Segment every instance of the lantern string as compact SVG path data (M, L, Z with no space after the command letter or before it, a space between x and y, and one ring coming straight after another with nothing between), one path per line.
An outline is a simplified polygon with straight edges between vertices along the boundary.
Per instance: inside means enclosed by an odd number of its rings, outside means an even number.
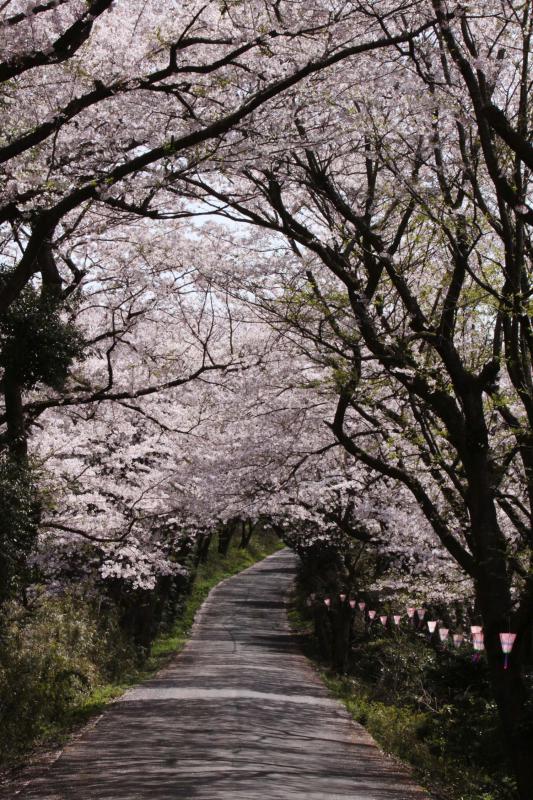
M367 624L367 630L371 630L377 619L387 628L388 615L381 615L375 609L367 610L365 601L350 598L349 603L350 607L353 611L357 606ZM472 663L478 663L482 660L483 640L482 626L471 626L472 636L472 641L475 651L472 656ZM407 611L408 623L422 632L427 609L408 606ZM463 634L453 634L449 640L447 635L443 636L439 628L439 637L443 646L441 650L446 651L451 640L455 647L460 647L465 641ZM431 641L437 627L437 621L429 620L426 624L426 637ZM401 630L401 615L392 615L392 620L399 634ZM509 649L504 655L504 669L509 669ZM341 592L337 597L342 605L347 598L346 592ZM328 612L331 612L331 600L327 597L324 601ZM509 635L511 635L511 622L509 613L508 618ZM448 634L449 629L443 629ZM503 646L503 633L502 636L502 648ZM480 639L476 641L480 633Z

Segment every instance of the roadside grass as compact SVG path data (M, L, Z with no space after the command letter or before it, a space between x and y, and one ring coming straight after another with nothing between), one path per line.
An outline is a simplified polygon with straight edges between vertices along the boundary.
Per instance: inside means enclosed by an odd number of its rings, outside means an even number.
M437 800L500 800L504 795L495 795L490 788L491 778L480 770L458 762L438 751L429 735L432 726L428 714L382 702L372 697L365 686L353 679L338 677L322 669L321 676L328 688L345 706L354 719L366 728L383 750L412 767L414 778ZM510 785L508 797L512 797Z
M464 698L464 707L458 710L453 704L444 704L433 711L423 710L403 701L409 690L410 677L417 681L423 669L420 659L428 657L413 651L413 643L407 642L400 648L383 639L371 641L357 650L355 658L360 660L359 669L346 676L338 676L321 658L313 633L313 625L300 590L294 594L289 618L294 631L299 635L305 653L314 663L327 687L345 706L354 719L365 727L384 751L411 767L414 779L436 800L510 800L516 796L513 782L491 748L495 738L489 729L493 716L474 698ZM385 680L384 685L377 685L370 675L377 659L385 655L396 659L397 672L401 672L403 685L400 690L392 689L393 679ZM443 678L453 682L455 676L451 670ZM464 662L467 669L471 659L467 657Z
M226 556L219 555L214 541L206 561L198 567L189 593L184 600L182 611L168 630L159 634L152 643L150 654L140 665L129 655L126 647L113 680L105 680L87 653L94 653L94 632L89 613L85 608L76 616L63 606L53 607L41 624L20 664L24 669L2 673L4 699L0 701L0 707L5 713L10 701L4 697L10 693L22 707L19 714L8 711L9 725L0 726L0 768L11 773L45 751L59 747L82 726L104 710L107 705L133 686L151 677L183 649L189 637L196 614L212 589L223 580L238 573L283 547L281 541L271 534L261 533L254 536L245 550L232 543ZM58 673L66 665L69 676L76 676L76 686L70 679L67 685L51 690ZM84 650L78 645L79 631L92 642ZM74 647L70 630L63 632L73 618L76 629ZM9 686L15 679L19 685Z

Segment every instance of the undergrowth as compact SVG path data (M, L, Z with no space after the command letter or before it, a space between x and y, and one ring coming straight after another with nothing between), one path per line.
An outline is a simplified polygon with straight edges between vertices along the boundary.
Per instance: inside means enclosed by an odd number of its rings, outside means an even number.
M335 673L321 653L314 635L312 614L305 602L306 593L301 585L295 595L290 617L294 629L299 633L306 653L317 665L327 686L344 704L352 716L367 729L385 751L411 766L416 779L438 800L509 800L516 797L516 791L501 743L496 708L491 696L485 664L472 664L471 655L444 650L437 652L417 635L384 633L379 627L368 636L361 631L355 632L348 672L342 676Z

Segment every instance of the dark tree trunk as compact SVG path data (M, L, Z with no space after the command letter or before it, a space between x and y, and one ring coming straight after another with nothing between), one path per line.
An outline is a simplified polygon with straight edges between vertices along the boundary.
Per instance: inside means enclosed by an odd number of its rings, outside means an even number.
M227 556L232 539L236 528L237 522L230 522L219 531L218 538L218 553L223 556Z
M212 533L207 533L201 535L198 545L197 556L197 565L205 563L207 560L212 537Z
M478 586L478 594L485 635L485 643L491 683L498 710L508 754L514 769L521 800L531 800L533 793L533 721L530 710L528 692L524 677L524 660L527 653L527 640L530 635L530 630L519 632L509 662L509 667L506 671L498 633L508 631L509 622L491 582Z
M239 549L245 549L249 546L254 530L254 525L252 521L247 521L243 520L242 522L241 539L239 545Z
M7 436L9 451L12 457L20 461L26 461L28 449L27 446L27 435L23 408L21 388L12 378L7 371L3 382L7 429Z
M331 613L324 605L320 604L315 608L314 625L315 636L317 640L320 654L324 658L329 659L331 655L331 644L332 640L331 631L331 622L330 617Z
M508 630L513 623L511 585L506 540L498 524L493 487L495 482L488 456L488 437L480 391L467 394L463 399L467 424L463 460L468 477L467 501L471 528L471 544L477 564L476 593L476 604L481 614L491 683L497 705L509 757L513 766L521 800L530 800L533 796L533 721L529 710L528 693L523 674L525 631L519 631L511 661L511 668L505 671L499 634ZM525 622L529 631L531 623L530 618Z
M345 674L348 668L351 643L351 637L352 619L353 615L347 600L338 606L332 614L332 625L333 629L332 644L332 663L334 670L340 674Z

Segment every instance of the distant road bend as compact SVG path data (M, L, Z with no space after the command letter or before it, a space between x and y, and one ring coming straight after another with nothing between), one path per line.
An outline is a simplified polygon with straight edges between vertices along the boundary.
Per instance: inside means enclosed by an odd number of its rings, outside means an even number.
M17 800L316 800L428 800L426 796L393 761L384 756L362 727L352 722L344 708L330 696L289 630L284 599L295 577L297 558L285 549L216 587L205 602L186 650L153 679L128 692L102 715L99 721L69 746L46 772L32 781L17 796Z

